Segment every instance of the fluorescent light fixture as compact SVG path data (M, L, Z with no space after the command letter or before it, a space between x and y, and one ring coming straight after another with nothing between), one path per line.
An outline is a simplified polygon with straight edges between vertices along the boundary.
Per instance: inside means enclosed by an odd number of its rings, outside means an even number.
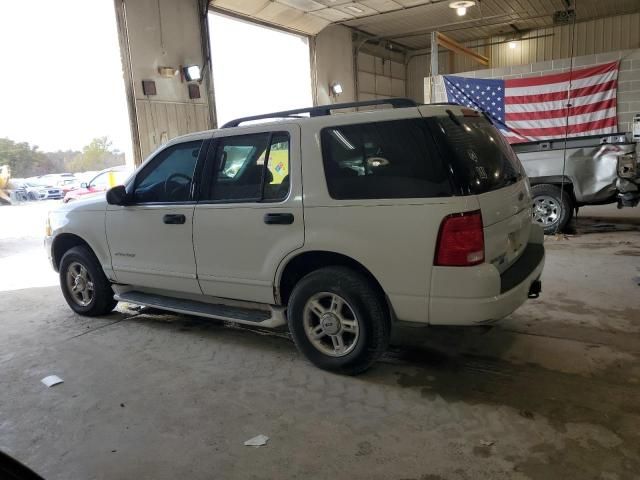
M462 16L466 15L468 8L472 7L476 4L476 0L460 0L454 1L449 3L449 7L455 10L458 16Z
M336 82L335 82L330 85L330 87L331 93L335 96L340 95L342 92L343 94L343 89L340 83Z
M515 49L517 46L517 42L512 40L508 42L508 47L511 49Z
M357 13L364 13L364 9L363 11L362 9L352 5L349 5L345 7L345 8Z
M201 79L201 70L199 66L197 65L190 65L192 66L187 66L183 67L183 72L186 80L189 81L200 81Z

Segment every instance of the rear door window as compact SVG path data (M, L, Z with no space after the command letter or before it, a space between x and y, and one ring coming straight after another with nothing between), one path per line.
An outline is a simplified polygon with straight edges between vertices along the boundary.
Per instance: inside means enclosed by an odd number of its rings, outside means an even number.
M323 159L327 184L330 196L335 199L423 198L451 196L453 192L449 174L433 142L423 119L408 119L402 120L368 123L324 128L321 133Z
M481 116L456 116L451 115L432 117L425 120L430 127L435 142L443 158L449 159L454 173L456 186L460 189L462 194L479 194L505 187L519 181L523 175L523 170L518 158L504 137L491 123Z
M289 135L285 132L265 132L245 135L222 137L218 140L213 161L216 170L213 174L209 191L201 200L219 202L275 202L284 200L289 193Z

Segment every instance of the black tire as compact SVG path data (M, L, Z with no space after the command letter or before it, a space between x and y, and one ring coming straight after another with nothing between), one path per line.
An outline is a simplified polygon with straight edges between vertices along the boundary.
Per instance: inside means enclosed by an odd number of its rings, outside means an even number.
M573 215L574 204L566 185L562 192L559 186L548 184L540 184L532 186L533 208L534 223L538 224L544 228L544 233L548 235L563 232ZM540 212L536 215L536 205L546 208L547 214ZM551 217L555 217L552 222Z
M70 249L64 254L60 263L59 273L60 285L65 299L72 310L79 314L87 316L97 316L104 315L111 312L117 304L110 282L105 275L99 262L94 253L87 246L77 246ZM82 305L77 302L74 297L67 284L67 273L70 267L78 264L82 265L88 272L88 276L93 284L93 293L91 299L86 305Z
M349 375L355 375L368 369L384 352L388 346L390 331L390 320L388 310L384 299L367 277L349 268L338 266L324 268L311 272L297 283L288 302L288 325L296 346L313 364L322 369ZM350 352L342 356L331 356L324 353L313 344L305 331L305 309L312 296L325 293L337 295L346 301L347 306L355 316L359 333Z

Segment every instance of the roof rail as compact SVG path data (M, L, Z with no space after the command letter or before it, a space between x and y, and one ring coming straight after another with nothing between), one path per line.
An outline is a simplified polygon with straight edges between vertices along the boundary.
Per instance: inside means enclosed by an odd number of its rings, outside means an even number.
M390 98L375 100L334 104L299 109L283 111L253 116L244 117L232 120L224 124L221 128L227 128L236 127L245 122L256 120L275 118L305 118L299 115L308 113L310 117L331 115L331 111L340 109L379 105L390 105L395 108L415 107L419 105L413 100L406 98Z

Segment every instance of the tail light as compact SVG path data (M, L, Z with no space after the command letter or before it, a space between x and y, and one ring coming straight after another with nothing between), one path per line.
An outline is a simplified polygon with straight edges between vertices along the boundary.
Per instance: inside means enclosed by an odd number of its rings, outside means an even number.
M473 266L484 262L484 238L482 217L479 210L446 216L441 224L439 232L434 263L437 266Z

